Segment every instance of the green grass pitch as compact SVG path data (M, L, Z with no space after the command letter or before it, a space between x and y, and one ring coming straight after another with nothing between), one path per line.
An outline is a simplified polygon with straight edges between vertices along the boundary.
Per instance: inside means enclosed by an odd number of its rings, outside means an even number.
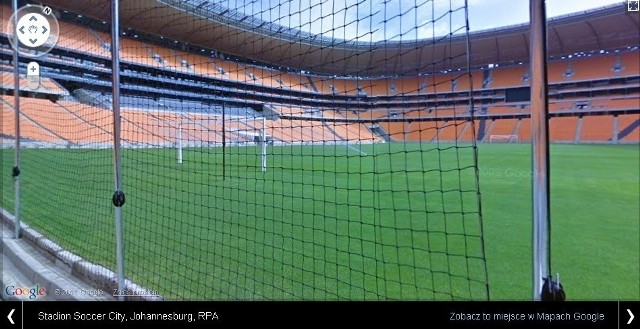
M472 149L468 145L398 144L360 145L366 156L344 146L269 146L268 171L261 174L257 147L228 147L226 162L226 178L222 177L222 149L186 148L184 164L176 164L175 149L123 149L124 189L128 199L124 211L127 277L172 299L446 299L483 298L484 278L480 249ZM552 222L552 270L560 273L569 300L640 300L640 208L639 173L640 149L638 145L551 145ZM111 150L69 149L24 149L22 155L22 219L58 243L92 261L114 269L113 175ZM479 174L490 297L494 300L527 300L531 298L531 146L527 144L479 144ZM3 149L2 207L13 212L14 189L10 174L13 161L13 149Z

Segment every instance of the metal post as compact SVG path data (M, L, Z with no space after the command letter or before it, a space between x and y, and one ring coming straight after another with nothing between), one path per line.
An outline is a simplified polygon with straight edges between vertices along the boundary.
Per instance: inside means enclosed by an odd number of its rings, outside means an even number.
M266 160L267 154L267 150L266 129L266 118L263 117L262 138L261 137L262 145L262 172L266 172L267 168L267 158Z
M178 125L177 140L177 159L179 164L183 164L183 152L182 147L183 149L182 140L182 121L179 121Z
M615 115L613 118L613 123L612 140L611 138L612 144L618 144L619 140L618 139L619 119L618 115Z
M20 135L20 91L19 68L19 62L18 53L19 41L17 37L18 14L17 16L18 7L17 0L13 0L12 4L14 15L14 29L13 33L14 43L13 61L14 67L14 91L15 139L15 154L14 165L12 175L15 181L14 218L15 216L14 237L19 240L21 233L20 208Z
M547 65L546 58L547 36L545 0L530 0L530 56L531 88L531 110L533 165L533 280L533 288L534 300L540 300L544 279L550 274L550 220L549 215L550 211L549 184L549 155L547 77Z
M112 28L111 33L112 73L113 114L114 134L114 159L115 191L113 197L113 201L115 208L116 244L117 271L118 299L124 300L125 287L124 266L124 247L122 217L122 207L125 202L125 196L122 190L122 182L121 159L120 147L121 135L120 98L120 74L119 51L119 0L111 0L111 7Z
M222 106L222 168L223 181L226 177L226 133L225 120L226 122L225 111L226 113L225 103L223 103Z
M469 101L468 106L471 111L472 119L475 120L475 101L473 94L474 89L471 65L471 43L470 36L469 13L469 7L468 0L465 0L465 23L466 29L465 33L466 49L466 59L467 73L469 77L469 84L470 88L468 93ZM480 189L479 177L480 177L478 161L478 153L477 140L475 140L475 125L474 128L474 134L473 157L475 172L475 185L477 192L476 203L479 216L480 237L481 241L480 245L482 258L485 259L486 253L484 239L484 222ZM489 278L487 268L488 267L484 266L484 277L486 278L484 290L488 301L491 297L489 287Z

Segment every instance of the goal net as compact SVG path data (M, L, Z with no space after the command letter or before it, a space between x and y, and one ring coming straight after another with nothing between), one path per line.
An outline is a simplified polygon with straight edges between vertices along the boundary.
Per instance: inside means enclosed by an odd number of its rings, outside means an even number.
M472 82L468 48L467 0L403 1L243 1L165 0L161 1L120 1L119 72L112 71L110 22L94 19L104 16L104 9L70 4L62 8L52 7L60 25L60 39L53 52L38 59L47 88L22 91L23 136L7 129L2 139L23 141L23 158L21 213L25 223L104 271L116 271L113 195L114 159L121 158L121 183L127 201L121 208L124 230L124 276L132 282L174 300L487 300L489 295L477 161ZM3 117L12 128L15 111L12 97L3 96ZM13 209L13 184L3 184L3 208ZM120 106L120 131L114 132L114 94ZM518 141L516 137L491 136L491 142ZM121 81L114 91L111 79L118 73ZM122 152L114 152L114 139L119 137Z
M518 135L490 135L489 139L490 143L515 143L519 142Z
M224 149L228 146L253 146L259 148L260 156L260 167L262 172L266 171L267 155L267 144L273 144L273 137L267 133L267 119L263 117L244 117L240 116L230 117L219 115L183 114L173 118L167 118L157 123L165 128L164 133L173 137L176 150L178 163L183 163L185 150L210 147L220 147Z

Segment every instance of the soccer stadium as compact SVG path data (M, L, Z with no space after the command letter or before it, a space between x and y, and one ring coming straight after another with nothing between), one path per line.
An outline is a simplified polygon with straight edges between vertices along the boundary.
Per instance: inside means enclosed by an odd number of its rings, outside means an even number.
M46 18L46 25L21 25L10 1L2 1L0 68L2 75L2 199L3 247L20 240L83 283L129 300L481 300L532 300L534 244L533 142L536 130L531 96L536 80L532 70L529 22L473 31L467 0L315 1L166 0L119 1L119 26L113 26L111 1L95 0L18 1L19 13ZM567 300L640 300L640 14L622 2L548 18L546 41L546 78L549 151L549 274L563 286ZM19 35L40 33L48 36L39 47L28 47ZM18 257L3 256L4 262L29 273ZM51 300L54 287L35 278L22 285L45 284Z

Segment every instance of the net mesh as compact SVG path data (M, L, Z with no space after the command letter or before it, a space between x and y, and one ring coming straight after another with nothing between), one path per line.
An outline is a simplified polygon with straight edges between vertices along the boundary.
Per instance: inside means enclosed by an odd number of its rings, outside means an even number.
M194 1L122 2L119 58L122 63L120 91L124 204L125 277L170 299L361 300L480 300L488 298L475 142L478 133L470 95L475 80L467 66L466 1ZM47 79L62 92L43 91L23 93L21 111L23 148L23 220L73 252L108 269L115 269L115 239L111 198L113 191L113 125L109 23L57 9L61 33L59 45L40 61ZM12 89L7 86L3 98L3 118L12 114ZM12 184L3 183L3 207L12 210ZM3 120L3 137L12 140L10 122ZM3 161L9 166L13 150L4 148Z
M113 207L105 197L113 193L113 156L110 150L113 144L113 131L111 111L81 101L72 95L73 76L82 84L92 81L98 75L106 82L111 73L100 60L109 55L90 29L65 19L59 19L60 36L57 45L48 55L35 59L20 55L20 90L19 113L20 135L20 216L24 222L64 248L82 256L99 266L93 269L106 275L108 268L115 268L115 240L113 220ZM14 180L11 176L11 169L14 165L16 133L13 62L4 56L0 68L2 76L2 163L2 208L15 214ZM13 28L11 16L13 12L9 2L3 2L0 43L5 54L13 52L9 40ZM35 61L40 64L41 75L36 89L27 82L27 63ZM93 59L83 63L81 58L90 54Z

